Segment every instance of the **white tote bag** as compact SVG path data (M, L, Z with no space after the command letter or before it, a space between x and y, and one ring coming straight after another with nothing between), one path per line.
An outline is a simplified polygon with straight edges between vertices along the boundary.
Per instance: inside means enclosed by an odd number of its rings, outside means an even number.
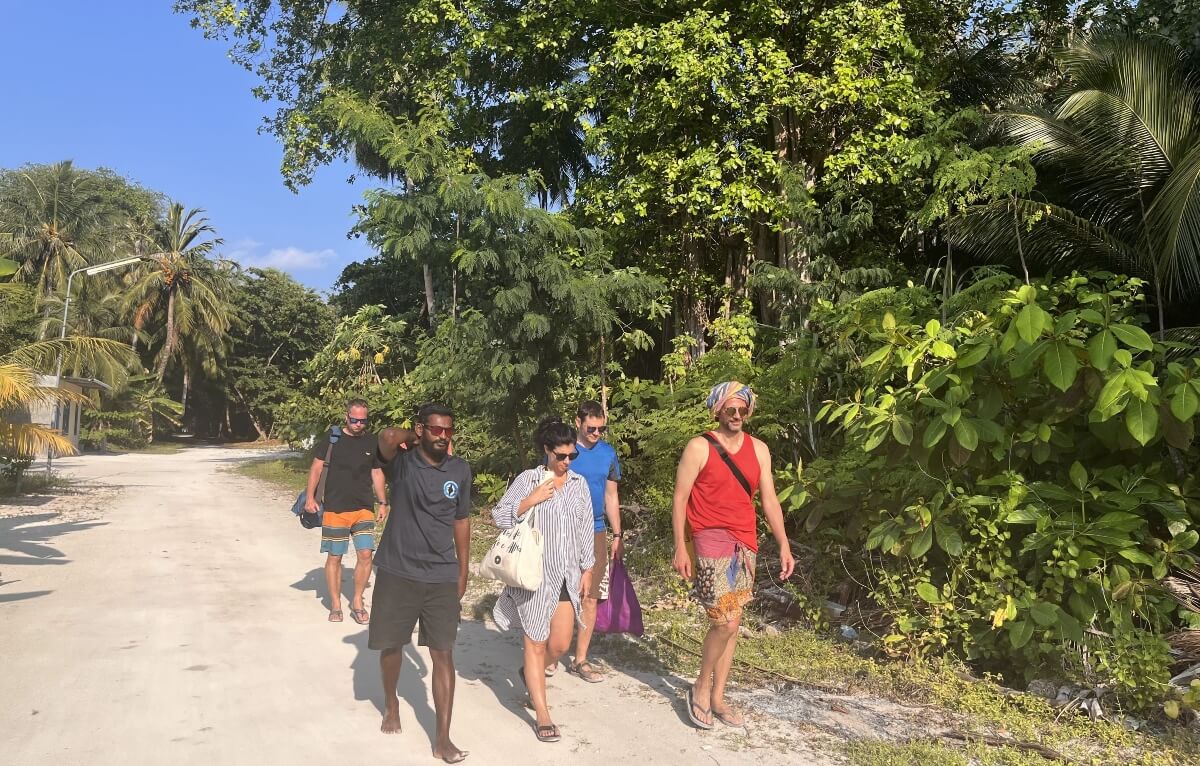
M509 586L531 591L539 589L543 579L543 540L541 532L535 527L534 518L537 512L534 508L512 527L501 532L496 541L481 562L479 573L482 577L497 580Z

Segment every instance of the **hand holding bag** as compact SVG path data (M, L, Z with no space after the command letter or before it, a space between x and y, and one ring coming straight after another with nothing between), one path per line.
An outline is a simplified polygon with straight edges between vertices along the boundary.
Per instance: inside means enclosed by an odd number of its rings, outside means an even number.
M614 558L611 563L608 599L600 603L597 609L595 631L601 633L628 633L640 637L644 632L641 608L631 581L620 558Z
M523 519L518 519L514 526L501 532L496 541L482 560L479 571L480 576L497 580L509 586L531 591L539 589L543 579L543 553L544 545L541 532L536 528L534 520L537 510L532 508Z

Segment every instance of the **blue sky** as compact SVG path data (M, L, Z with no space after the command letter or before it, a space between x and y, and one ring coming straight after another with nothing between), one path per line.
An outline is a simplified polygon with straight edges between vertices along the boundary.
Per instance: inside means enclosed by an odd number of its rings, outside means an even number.
M295 195L284 187L279 171L281 149L274 137L256 132L270 107L250 95L256 78L227 59L223 43L206 40L188 25L188 18L171 12L171 0L43 0L3 3L6 33L0 47L5 109L0 125L0 168L71 159L84 168L108 167L191 207L203 208L225 243L221 252L246 265L280 267L307 285L327 291L347 263L372 255L365 241L345 238L353 222L350 207L360 201L366 185L351 186L347 180L353 169L345 165L321 169L312 183Z

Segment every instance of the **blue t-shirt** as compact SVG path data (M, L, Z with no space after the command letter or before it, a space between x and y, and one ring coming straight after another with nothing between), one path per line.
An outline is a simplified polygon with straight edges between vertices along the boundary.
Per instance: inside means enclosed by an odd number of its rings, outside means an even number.
M621 481L621 473L618 456L614 448L605 441L599 441L594 448L588 449L581 443L576 444L580 456L570 465L571 470L583 476L587 482L592 500L595 532L603 532L606 528L605 501L605 492L608 481Z

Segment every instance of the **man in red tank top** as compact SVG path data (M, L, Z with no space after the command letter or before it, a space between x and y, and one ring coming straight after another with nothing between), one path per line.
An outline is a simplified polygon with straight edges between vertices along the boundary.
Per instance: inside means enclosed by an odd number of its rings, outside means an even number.
M739 726L744 723L741 714L727 706L724 697L736 645L743 607L751 600L758 546L754 496L759 490L765 519L780 548L782 580L792 576L794 561L784 527L783 516L773 483L770 452L766 445L743 431L743 426L754 410L755 398L750 388L732 380L713 387L706 403L719 424L715 430L689 440L678 465L672 517L675 544L674 569L693 583L693 595L704 607L711 624L704 640L700 673L687 695L689 719L699 728L712 729L714 717L726 725ZM689 537L694 545L695 561L687 548Z

